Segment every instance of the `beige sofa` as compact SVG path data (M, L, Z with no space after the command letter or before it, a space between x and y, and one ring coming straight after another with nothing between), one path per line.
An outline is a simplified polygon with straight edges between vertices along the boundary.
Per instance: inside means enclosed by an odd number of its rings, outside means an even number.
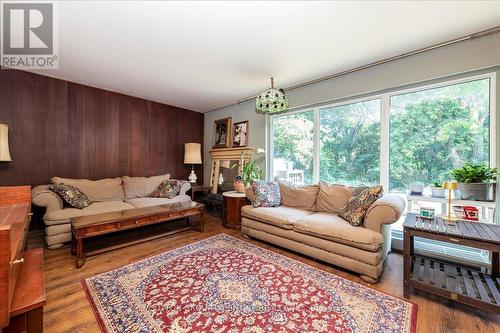
M46 211L44 216L45 230L45 238L49 249L59 248L66 242L71 241L71 232L70 219L75 217L145 207L178 202L188 202L192 200L186 193L190 188L189 182L184 183L178 195L172 199L147 197L163 181L170 178L169 174L150 177L120 177L93 181L84 179L70 179L55 177L51 179L52 183L65 183L77 187L93 201L91 205L83 209L64 207L62 199L45 185L36 186L32 191L32 200L34 205L45 207Z
M391 247L391 224L398 220L405 207L405 202L401 197L393 195L384 195L369 207L362 227L355 227L338 216L339 211L346 203L352 195L351 189L342 185L320 183L316 185L298 188L281 186L282 205L278 207L261 207L255 208L250 205L242 207L242 234L256 238L294 251L358 273L364 281L376 283L381 275L385 259ZM254 195L250 189L246 194L252 202Z

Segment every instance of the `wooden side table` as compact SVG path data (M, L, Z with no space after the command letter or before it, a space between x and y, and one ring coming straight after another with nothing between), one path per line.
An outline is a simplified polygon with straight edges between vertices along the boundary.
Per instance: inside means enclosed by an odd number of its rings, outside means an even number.
M447 221L439 217L432 219L424 219L415 214L408 213L403 225L404 231L404 249L403 253L404 271L404 298L410 298L411 287L484 310L500 314L500 284L499 263L500 241L500 225L461 220L455 221ZM419 237L477 248L491 251L492 265L491 274L487 274L478 270L431 258L420 256L414 254L414 237Z
M229 191L223 193L224 203L224 212L222 221L222 225L226 228L240 230L241 228L241 207L248 205L249 202L246 197L246 193L239 193L235 191Z
M201 185L194 184L196 185L191 185L191 190L190 188L192 202L193 201L195 201L196 196L197 195L195 194L200 192L204 194L209 192L211 188Z

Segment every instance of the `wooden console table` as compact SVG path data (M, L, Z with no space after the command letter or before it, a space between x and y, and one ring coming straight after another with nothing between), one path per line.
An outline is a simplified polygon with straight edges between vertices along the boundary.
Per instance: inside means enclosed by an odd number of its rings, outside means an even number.
M432 219L425 219L409 212L403 225L404 231L404 249L403 253L404 269L404 297L409 299L411 287L465 304L496 313L500 313L500 286L499 263L500 241L500 225L460 220L456 221L446 221L439 217ZM492 271L490 275L475 269L461 266L451 263L414 255L414 236L492 251Z
M204 205L196 202L185 202L125 210L121 211L77 217L72 219L72 254L76 255L76 267L80 268L84 265L87 255L93 255L174 234L191 229L198 231L203 231L203 221L201 218L201 213L204 209ZM188 226L172 230L162 222L175 220L185 219ZM126 241L121 241L117 237L111 238L103 238L107 235L115 234L118 232L124 232L131 229L131 233L126 237ZM82 240L96 236L103 236L95 240L94 244L84 244ZM148 225L153 226L145 230L138 230L136 229Z

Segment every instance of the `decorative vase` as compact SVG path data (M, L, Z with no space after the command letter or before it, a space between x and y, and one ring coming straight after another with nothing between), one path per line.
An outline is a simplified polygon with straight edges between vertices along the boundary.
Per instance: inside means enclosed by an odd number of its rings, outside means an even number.
M424 191L424 187L423 183L419 182L414 183L410 184L410 193L416 195L422 195L423 189Z
M239 179L235 179L234 184L234 188L236 192L241 193L245 193L246 187L245 189L245 185L243 181Z

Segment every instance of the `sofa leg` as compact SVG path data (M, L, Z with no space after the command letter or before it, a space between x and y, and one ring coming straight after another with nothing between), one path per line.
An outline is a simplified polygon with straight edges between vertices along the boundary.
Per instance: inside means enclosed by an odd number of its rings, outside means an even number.
M251 237L250 236L246 234L242 234L242 237L245 239L250 239Z
M378 283L379 279L375 279L371 277L363 275L360 275L360 277L363 281L374 284L377 283Z

